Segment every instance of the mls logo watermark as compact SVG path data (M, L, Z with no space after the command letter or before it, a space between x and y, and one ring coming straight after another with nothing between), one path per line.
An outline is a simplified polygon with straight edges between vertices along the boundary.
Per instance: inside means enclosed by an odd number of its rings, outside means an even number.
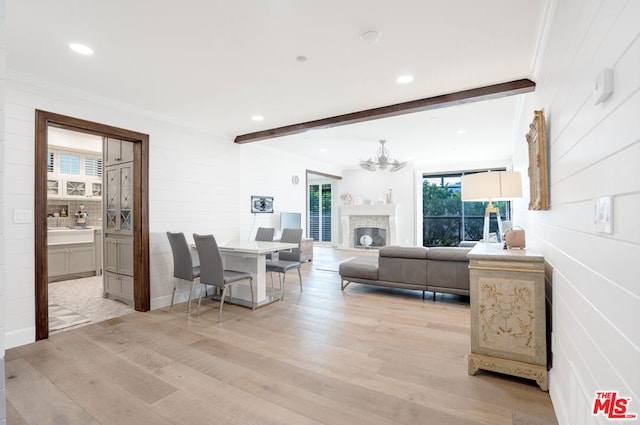
M631 397L618 397L618 391L603 391L601 392L596 392L596 397L595 395L592 414L595 416L601 413L608 419L622 420L631 419L637 419L637 413L628 413L627 410L631 401Z

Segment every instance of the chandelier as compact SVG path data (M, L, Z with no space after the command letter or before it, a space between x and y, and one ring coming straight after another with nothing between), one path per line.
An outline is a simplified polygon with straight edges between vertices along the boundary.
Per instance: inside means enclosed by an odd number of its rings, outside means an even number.
M360 161L359 166L368 171L376 171L377 169L384 170L389 166L392 173L401 169L407 165L407 162L400 162L390 157L388 149L385 146L385 140L379 140L381 145L377 152L377 156L374 158L370 158L365 161Z

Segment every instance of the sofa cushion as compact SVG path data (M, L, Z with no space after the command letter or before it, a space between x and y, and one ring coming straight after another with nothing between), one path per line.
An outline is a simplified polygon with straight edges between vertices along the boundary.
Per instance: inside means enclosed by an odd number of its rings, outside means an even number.
M447 247L432 247L428 249L427 256L428 260L450 261L467 262L469 261L467 255L471 250L471 248Z
M364 257L360 257L341 263L339 267L339 274L343 279L354 278L376 280L378 279L378 257L370 256L366 256Z
M427 275L428 289L435 292L447 292L465 295L469 295L469 274L468 267L469 261L467 257L470 248L445 247L434 247L429 249L428 262L428 271Z
M424 247L412 247L390 246L385 246L380 249L379 252L380 257L406 258L411 259L426 259L427 257L428 248Z
M387 246L380 249L379 254L379 279L388 282L396 282L408 285L414 285L421 289L426 289L427 269L427 253L429 249L424 247L411 247Z

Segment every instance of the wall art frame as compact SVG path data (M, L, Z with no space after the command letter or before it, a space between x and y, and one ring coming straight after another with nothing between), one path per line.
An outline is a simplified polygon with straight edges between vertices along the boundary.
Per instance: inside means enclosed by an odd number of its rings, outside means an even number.
M534 118L530 125L530 129L526 136L528 147L528 151L529 165L528 172L530 187L530 200L528 210L549 210L548 156L546 134L546 126L544 114L544 110L534 111Z
M273 206L273 196L261 196L251 195L251 213L274 213Z

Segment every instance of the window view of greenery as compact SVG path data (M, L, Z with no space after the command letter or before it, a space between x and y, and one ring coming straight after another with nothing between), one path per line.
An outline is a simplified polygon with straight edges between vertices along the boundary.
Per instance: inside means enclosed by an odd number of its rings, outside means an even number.
M331 188L332 184L324 184L320 185L309 185L309 237L316 241L331 242L331 201L332 195Z
M487 202L461 202L461 178L463 174L435 175L425 175L423 179L423 245L428 247L433 246L457 246L462 240L475 241L481 240L483 236L484 214ZM499 208L502 220L510 220L510 201L498 201L492 203ZM496 216L492 214L490 222L490 232L498 232Z

